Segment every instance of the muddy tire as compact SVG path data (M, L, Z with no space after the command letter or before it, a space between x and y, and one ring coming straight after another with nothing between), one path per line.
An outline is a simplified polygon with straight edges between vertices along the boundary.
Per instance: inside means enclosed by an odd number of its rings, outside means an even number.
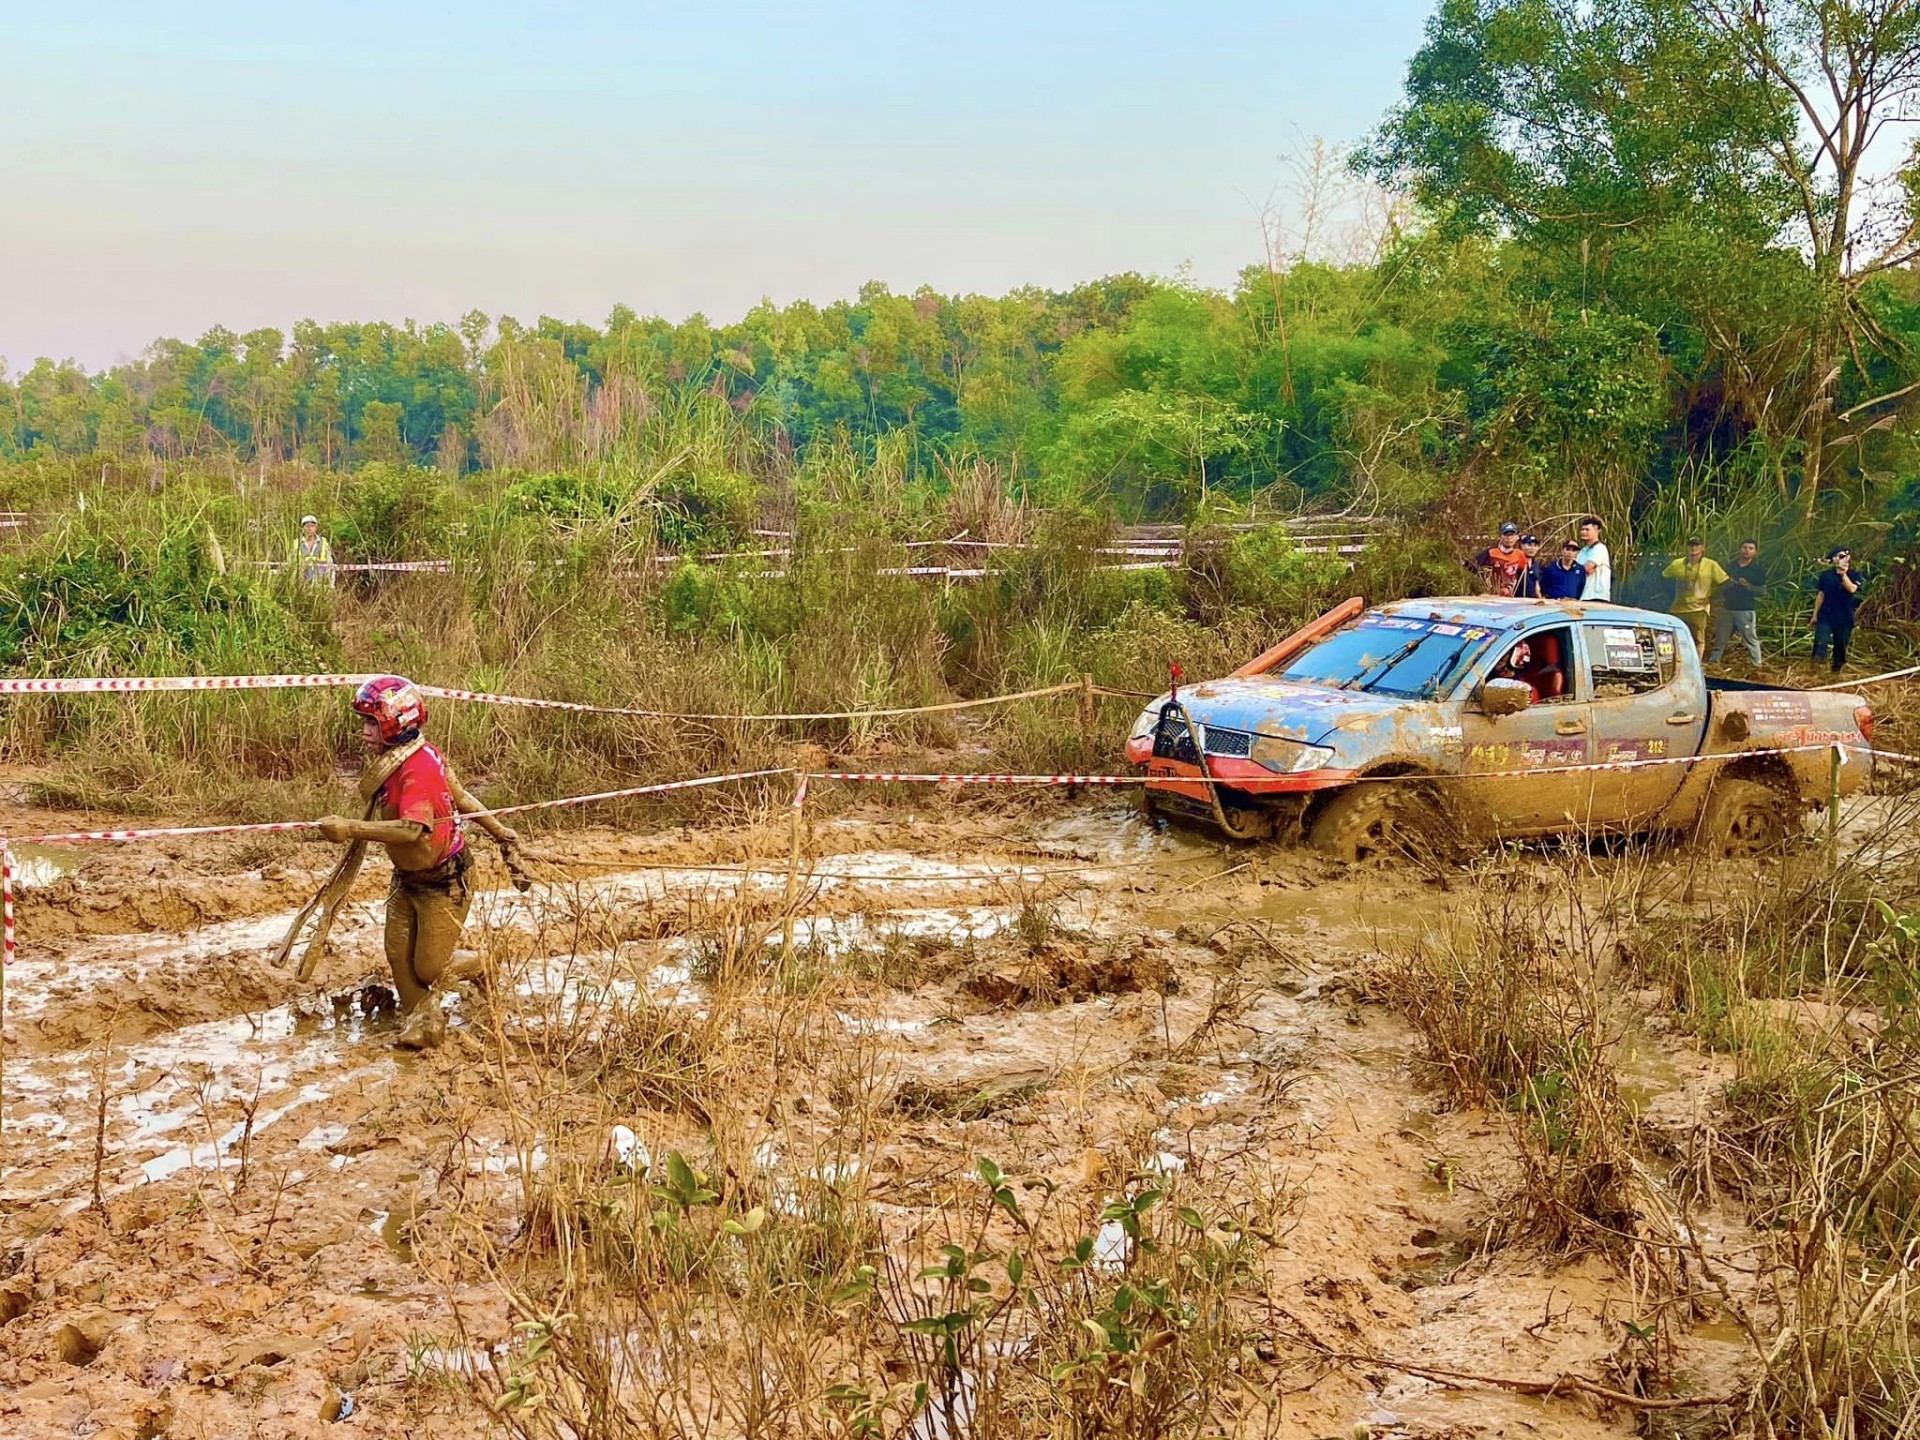
M1410 784L1360 783L1336 794L1313 819L1308 836L1312 849L1350 864L1401 856L1429 841L1431 828L1425 804L1433 798L1425 787Z
M1791 836L1788 805L1776 788L1755 780L1725 777L1715 782L1705 802L1695 833L1697 844L1712 855L1736 858L1748 858L1777 853L1784 848Z

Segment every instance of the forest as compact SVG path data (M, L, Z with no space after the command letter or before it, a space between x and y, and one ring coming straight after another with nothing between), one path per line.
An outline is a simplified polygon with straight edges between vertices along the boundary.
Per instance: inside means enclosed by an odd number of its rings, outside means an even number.
M1733 9L1705 0L1639 0L1590 8L1525 0L1443 0L1409 69L1402 101L1355 147L1301 141L1273 201L1249 227L1250 263L1229 290L1134 274L992 297L866 286L853 300L761 304L737 320L647 318L619 306L601 324L468 313L456 323L321 322L157 341L138 359L97 373L45 358L0 374L0 456L18 466L68 459L158 485L171 468L347 470L377 464L518 477L541 504L619 510L642 484L647 514L668 541L738 532L766 486L811 464L882 465L909 483L941 484L958 467L989 464L1013 493L1040 502L1180 521L1213 502L1374 512L1474 535L1493 517L1604 513L1622 539L1669 547L1687 530L1733 528L1765 538L1847 529L1857 545L1898 544L1915 508L1910 417L1920 397L1920 287L1908 113L1920 92L1920 39L1904 3ZM728 435L721 464L660 436L691 429Z

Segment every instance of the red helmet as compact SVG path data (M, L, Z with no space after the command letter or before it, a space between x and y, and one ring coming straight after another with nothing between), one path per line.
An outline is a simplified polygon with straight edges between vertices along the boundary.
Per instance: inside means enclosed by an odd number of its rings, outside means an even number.
M374 678L363 683L356 691L351 704L353 711L377 724L383 743L389 747L404 744L417 736L426 719L427 713L423 697L411 681L397 676L388 675Z

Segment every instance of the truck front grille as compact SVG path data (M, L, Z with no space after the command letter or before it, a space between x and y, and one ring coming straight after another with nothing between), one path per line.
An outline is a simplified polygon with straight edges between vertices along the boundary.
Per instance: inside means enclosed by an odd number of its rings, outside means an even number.
M1157 758L1170 759L1194 766L1199 765L1199 754L1181 713L1170 708L1163 711L1154 733L1153 755ZM1246 758L1251 754L1253 736L1247 732L1203 727L1207 755Z

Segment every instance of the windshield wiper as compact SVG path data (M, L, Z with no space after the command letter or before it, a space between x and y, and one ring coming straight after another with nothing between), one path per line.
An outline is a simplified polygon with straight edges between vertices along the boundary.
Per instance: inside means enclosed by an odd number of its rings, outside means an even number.
M1384 659L1369 666L1350 680L1338 683L1337 689L1366 689L1364 683L1378 671L1384 672L1390 670L1414 651L1429 637L1429 632L1423 631Z

